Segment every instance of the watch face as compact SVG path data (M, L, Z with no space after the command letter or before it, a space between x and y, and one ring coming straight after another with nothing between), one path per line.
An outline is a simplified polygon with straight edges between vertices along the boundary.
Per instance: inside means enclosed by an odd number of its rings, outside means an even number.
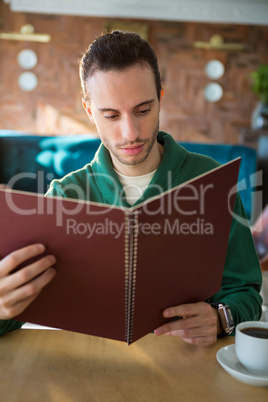
M231 311L229 307L227 307L226 309L225 307L225 311L227 316L227 321L231 327L232 325L233 327L234 323L233 317Z
M229 306L225 306L221 304L220 303L218 310L222 325L223 328L226 333L229 334L233 331L234 327L234 322L232 314L230 309Z

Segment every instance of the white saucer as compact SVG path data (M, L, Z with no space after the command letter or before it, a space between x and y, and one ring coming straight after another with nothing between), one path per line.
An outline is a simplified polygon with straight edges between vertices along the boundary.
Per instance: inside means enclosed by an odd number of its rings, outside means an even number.
M223 368L230 374L234 377L241 381L252 385L261 386L268 386L268 375L261 376L253 374L247 371L242 365L239 361L236 355L235 348L235 344L233 344L222 348L218 351L216 356L218 361Z

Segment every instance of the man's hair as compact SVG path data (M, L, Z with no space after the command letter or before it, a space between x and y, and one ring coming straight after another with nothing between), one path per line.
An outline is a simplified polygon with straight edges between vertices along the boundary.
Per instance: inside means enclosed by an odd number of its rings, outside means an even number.
M154 75L158 99L160 99L161 91L162 87L157 58L154 51L149 42L141 38L138 34L129 32L117 31L118 30L102 35L92 42L81 58L79 71L82 89L82 96L85 101L90 102L90 98L87 88L87 79L94 74L95 70L108 71L113 70L120 71L136 64L144 65L150 68Z

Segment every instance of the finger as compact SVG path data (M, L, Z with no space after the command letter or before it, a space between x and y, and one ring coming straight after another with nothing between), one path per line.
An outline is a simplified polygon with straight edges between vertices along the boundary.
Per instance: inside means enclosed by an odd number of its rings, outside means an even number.
M200 345L210 345L214 344L217 340L217 337L214 331L208 333L198 331L189 333L188 330L174 330L176 331L172 331L164 333L161 335L168 336L174 336L179 337L184 341L187 343L191 344Z
M178 317L186 317L194 315L203 314L208 313L206 312L210 311L211 307L208 303L202 302L197 302L199 303L186 304L170 307L164 310L163 312L163 316L167 318Z
M1 308L0 314L5 316L7 318L12 318L24 310L40 293L45 286L54 278L56 274L56 270L52 268L48 268L44 273L25 285L2 297Z
M163 324L163 325L155 330L156 335L159 335L176 331L184 331L186 336L196 336L196 334L200 332L201 335L206 335L211 332L217 332L217 318L211 310L211 305L209 310L205 309L205 313L200 315L190 316L183 319L180 319ZM182 332L177 336L181 336Z
M215 344L217 340L217 338L216 336L213 336L209 337L202 337L186 338L182 338L182 340L189 344L200 346L209 346Z
M183 330L179 330L177 331L173 331L162 334L165 336L175 336L179 337L184 341L190 344L203 345L209 345L213 344L217 341L217 337L214 331L207 333L196 332L193 336L193 332L190 336L189 332Z
M55 264L56 258L52 255L48 255L21 269L13 274L6 277L7 278L2 278L0 285L0 294L4 294L9 292L25 284L44 272Z
M157 336L160 335L166 334L180 336L186 336L186 331L190 329L197 328L195 327L199 328L199 324L196 324L196 322L194 322L190 325L185 326L185 323L186 319L179 319L179 320L167 323L159 327L154 331Z
M182 336L184 331L183 328L181 328L180 324L175 325L174 323L168 323L159 327L154 330L154 334L157 336L164 335L170 335L175 331L179 332L178 333L178 336Z
M168 332L172 335L175 336L179 336L183 338L185 338L204 337L212 336L216 335L216 326L210 326L204 325L206 326L189 327L191 328L178 330L176 328L175 330Z
M16 304L9 307L4 308L1 317L1 319L9 319L15 317L23 312L34 300L39 294L41 291L35 295L22 300L17 303Z
M8 274L22 263L33 257L37 256L45 251L45 246L42 244L36 244L34 245L30 245L15 251L9 254L0 261L0 278L3 277L7 276Z
M181 320L174 321L170 324L174 324L175 327L178 322L179 322L180 328L185 330L197 328L206 328L210 329L213 328L213 329L217 328L217 318L210 309L208 311L203 314L192 316L187 317Z

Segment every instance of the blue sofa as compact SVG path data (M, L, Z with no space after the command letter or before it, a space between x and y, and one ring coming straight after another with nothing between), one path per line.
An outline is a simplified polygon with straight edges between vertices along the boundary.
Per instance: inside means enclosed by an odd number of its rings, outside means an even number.
M100 140L86 135L62 136L51 136L29 135L11 131L0 130L0 183L10 184L13 189L42 193L45 193L52 179L61 177L73 170L79 169L87 163L91 161L97 149L100 144ZM241 197L249 220L252 216L254 197L254 176L257 164L256 151L248 147L237 145L218 144L188 143L180 143L190 151L207 155L212 157L221 163L229 161L241 155L241 163L239 177L239 185Z

